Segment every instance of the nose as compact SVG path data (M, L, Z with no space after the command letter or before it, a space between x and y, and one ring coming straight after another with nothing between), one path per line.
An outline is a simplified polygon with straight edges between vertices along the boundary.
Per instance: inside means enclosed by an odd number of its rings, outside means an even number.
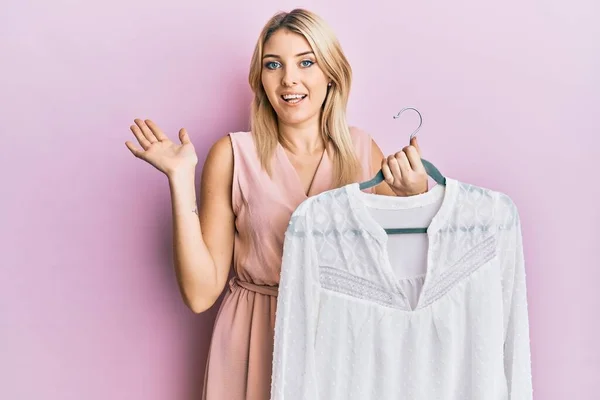
M284 69L284 73L282 77L282 82L280 83L284 86L292 86L297 84L298 82L297 72L296 68L291 67L287 67Z

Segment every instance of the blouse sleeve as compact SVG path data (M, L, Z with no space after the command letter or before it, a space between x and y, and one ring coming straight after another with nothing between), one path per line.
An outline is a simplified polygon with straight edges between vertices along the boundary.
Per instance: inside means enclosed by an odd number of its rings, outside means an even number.
M503 252L504 256L503 263L504 318L504 331L505 337L504 348L505 354L504 363L505 375L507 380L509 400L533 399L532 386L528 306L521 224L517 208L511 202L510 226L504 230Z
M308 227L307 220L303 212L305 207L299 207L293 215L285 235L282 264L276 315L271 394L271 400L284 400L303 399L318 400L314 353L315 332L318 314L319 294L317 274L318 269L316 251L313 244L314 240Z

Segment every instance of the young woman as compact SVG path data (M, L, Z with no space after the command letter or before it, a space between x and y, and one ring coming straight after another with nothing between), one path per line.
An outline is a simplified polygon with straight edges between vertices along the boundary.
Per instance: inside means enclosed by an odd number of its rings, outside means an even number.
M220 308L214 329L206 373L203 399L208 400L269 400L276 305L284 236L291 215L299 204L310 196L350 183L370 179L381 167L387 182L375 188L377 194L396 196L408 196L427 192L427 175L421 162L416 140L395 154L385 157L376 143L364 131L347 126L346 109L351 83L351 69L336 38L324 21L309 11L297 9L287 13L279 13L269 20L260 35L251 61L249 83L254 93L250 131L231 133L219 139L211 148L202 171L200 209L196 208L194 177L197 160L195 150L185 129L179 131L180 143L172 143L153 121L136 119L131 129L142 148L126 143L132 153L168 175L172 200L175 271L184 302L196 313L203 312L213 306L227 284L228 289ZM231 267L235 276L228 280Z

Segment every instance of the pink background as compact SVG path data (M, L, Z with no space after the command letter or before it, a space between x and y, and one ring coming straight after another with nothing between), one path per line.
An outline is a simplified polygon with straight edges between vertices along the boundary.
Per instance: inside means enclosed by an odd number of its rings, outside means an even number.
M370 132L387 154L403 148L417 119L410 113L398 121L391 118L404 106L418 107L425 120L419 136L424 155L448 176L508 193L518 205L523 222L528 276L535 394L537 399L596 399L600 366L598 226L600 222L598 181L599 129L597 109L600 104L599 3L590 1L505 1L486 6L479 0L444 2L369 1L352 7L344 0L317 6L317 1L294 2L192 1L7 1L0 12L0 166L2 173L0 205L0 398L14 400L199 399L209 338L217 307L196 316L181 302L172 269L169 192L165 176L131 155L123 143L133 137L127 128L135 117L152 118L175 139L178 128L187 127L197 147L201 165L212 142L229 131L246 130L250 97L247 79L249 60L260 28L274 12L304 5L324 16L336 31L355 71L349 114L350 122Z

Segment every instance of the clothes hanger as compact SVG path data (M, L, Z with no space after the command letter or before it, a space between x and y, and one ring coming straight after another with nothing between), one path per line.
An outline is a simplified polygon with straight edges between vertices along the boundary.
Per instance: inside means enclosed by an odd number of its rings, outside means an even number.
M427 173L435 182L441 185L446 185L446 179L436 167L430 162L424 159L421 159ZM385 232L389 234L420 233L426 233L428 228L386 228ZM373 187L383 182L384 178L381 168L378 173L371 180L359 183L360 190L362 190ZM405 107L393 117L395 119L399 118L402 113L407 110L414 110L418 114L420 121L419 125L415 131L410 135L410 139L412 139L420 129L422 124L422 117L419 111L412 107Z

